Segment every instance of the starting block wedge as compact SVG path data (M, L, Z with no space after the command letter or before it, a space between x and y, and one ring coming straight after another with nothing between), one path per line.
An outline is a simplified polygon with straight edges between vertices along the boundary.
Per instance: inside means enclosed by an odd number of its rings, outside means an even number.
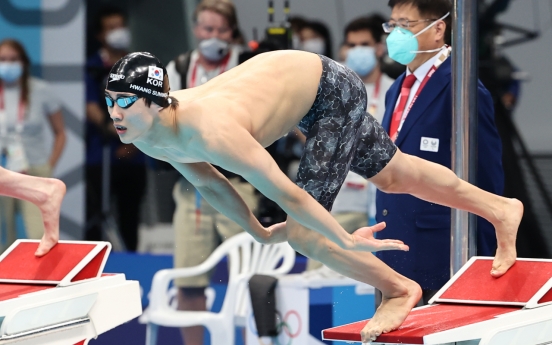
M534 345L552 342L552 260L518 259L515 264L505 275L499 278L493 278L490 274L493 257L473 257L430 301L430 305L413 309L401 327L393 332L380 335L372 344L451 344L458 343L486 345L502 345L515 344ZM360 332L368 320L323 330L322 335L324 340L333 340L351 342L361 342Z
M8 344L27 345L86 345L90 340L107 331L140 315L142 311L139 284L135 281L126 281L124 274L104 274L103 269L111 249L109 242L60 241L49 253L42 257L35 257L34 253L38 247L39 241L29 240L18 240L0 256L0 345Z

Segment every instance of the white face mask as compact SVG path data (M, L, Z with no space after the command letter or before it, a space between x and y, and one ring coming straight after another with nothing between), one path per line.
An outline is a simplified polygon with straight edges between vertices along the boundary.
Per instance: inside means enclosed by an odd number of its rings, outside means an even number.
M310 52L317 54L324 54L326 49L324 40L320 38L312 38L314 39L309 39L302 42L301 46L301 50L307 51Z
M295 49L301 49L301 43L299 35L295 34L293 34L292 37L292 48Z
M120 28L112 30L106 34L106 43L111 47L115 49L122 50L126 50L130 47L131 39L131 33L129 29L125 27L126 28Z
M202 40L199 44L199 48L198 46L200 52L203 57L210 61L217 62L221 60L228 54L230 46L228 42L221 40L217 38L209 38L211 39Z

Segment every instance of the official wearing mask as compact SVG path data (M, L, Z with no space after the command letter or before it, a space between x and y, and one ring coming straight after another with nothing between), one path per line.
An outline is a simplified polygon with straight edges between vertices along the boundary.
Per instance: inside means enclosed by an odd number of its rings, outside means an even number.
M146 182L146 173L145 156L134 145L121 143L110 119L105 104L104 91L111 67L121 58L127 54L131 43L131 34L127 25L126 14L120 9L113 7L106 7L101 9L97 17L96 38L101 43L101 48L88 59L86 67L86 203L86 211L87 221L85 235L86 240L103 240L102 227L105 216L102 211L102 196L105 186L103 180L103 155L105 146L110 148L110 195L116 201L117 225L127 251L136 251L138 244L138 229L140 214L140 205L145 192Z
M433 0L429 6L425 1L389 0L392 11L390 19L383 27L389 34L386 42L390 58L406 66L406 70L395 82L386 94L385 111L382 124L402 152L422 158L451 168L452 103L451 60L451 47L445 43L450 42L450 14L453 6L450 0ZM376 255L393 269L420 284L423 290L423 304L450 279L450 240L451 212L450 208L426 202L405 194L388 194L378 191L376 201L378 222L386 222L386 229L378 234L378 239L391 238L399 239L411 247L407 254L394 251L380 252ZM491 95L482 83L478 82L477 87L478 121L477 178L474 184L480 188L495 194L502 195L504 182L501 160L501 142L494 121L494 111ZM493 256L496 248L496 241L493 226L482 218L477 219L477 255Z
M197 6L194 15L194 34L198 42L198 48L180 55L166 66L171 91L187 88L199 87L219 75L238 65L238 58L242 49L233 43L239 36L237 17L235 7L230 1L214 0L203 0ZM205 201L196 189L182 177L176 184L173 190L173 195L176 206L173 221L175 234L174 267L179 268L199 265L225 240L243 231L241 227L217 211ZM210 283L211 272L191 278L176 279L175 284L178 288L178 310L206 311L205 289ZM218 169L232 184L251 210L255 211L258 203L254 188L239 176L224 170ZM180 329L185 345L203 345L204 328L199 326Z

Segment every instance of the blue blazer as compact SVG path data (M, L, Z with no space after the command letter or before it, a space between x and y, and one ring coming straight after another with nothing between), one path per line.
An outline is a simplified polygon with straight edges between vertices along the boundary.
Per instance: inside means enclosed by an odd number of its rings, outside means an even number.
M416 281L425 289L439 289L450 279L450 236L451 212L450 208L430 203L405 194L388 194L378 191L376 196L377 222L386 221L387 228L376 236L380 239L400 239L410 246L410 252L390 251L377 252L377 256L398 272ZM401 151L451 168L452 92L451 57L442 64L428 81L410 111L397 138L396 144ZM477 186L492 193L502 195L504 180L502 165L501 141L495 125L493 101L487 89L478 80L478 147ZM493 225L478 217L478 255L493 256L496 248L496 239ZM392 116L405 74L400 76L386 93L385 110L382 126L389 132ZM421 151L421 137L439 139L438 152Z

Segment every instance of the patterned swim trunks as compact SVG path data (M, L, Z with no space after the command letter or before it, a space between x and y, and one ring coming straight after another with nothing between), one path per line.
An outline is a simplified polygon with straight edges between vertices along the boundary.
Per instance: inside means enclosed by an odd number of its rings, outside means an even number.
M320 56L323 68L316 98L313 105L297 126L307 138L304 151L300 161L296 183L318 201L321 205L330 210L349 170L367 178L375 176L388 164L398 149L386 132L376 120L366 112L367 98L365 86L361 79L351 70L324 56Z

